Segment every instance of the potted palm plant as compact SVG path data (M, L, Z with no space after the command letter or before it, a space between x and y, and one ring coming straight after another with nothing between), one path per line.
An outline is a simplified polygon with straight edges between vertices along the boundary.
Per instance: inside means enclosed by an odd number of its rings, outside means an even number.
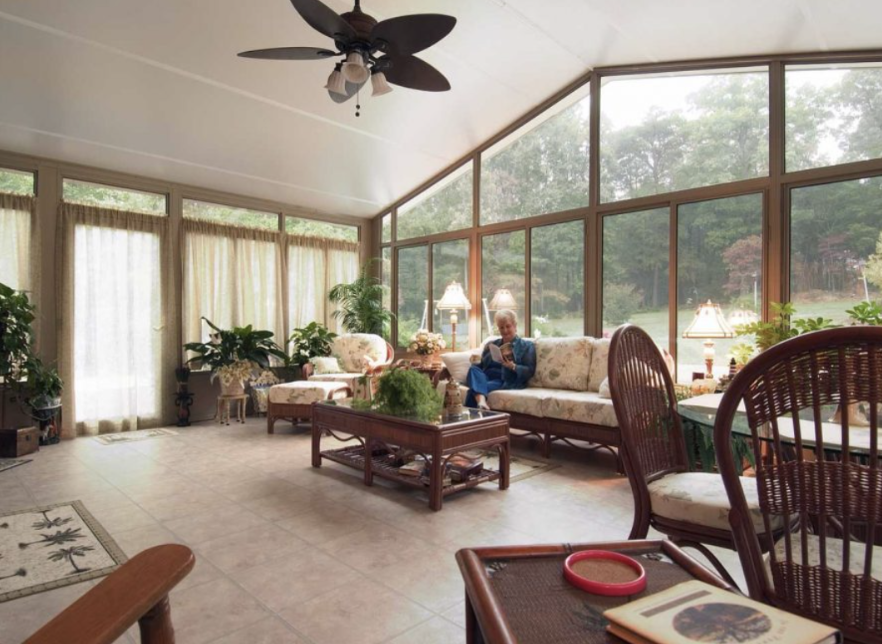
M330 301L338 305L338 309L333 314L334 318L341 321L344 329L350 333L368 333L387 337L390 323L394 316L392 312L384 308L382 303L384 290L381 280L369 274L370 261L363 266L359 275L352 283L335 285L330 291L328 296Z
M31 324L35 318L35 308L30 302L27 294L0 283L0 378L2 382L0 389L0 428L7 429L6 403L8 390L17 389L21 394L22 382L27 373L28 363L32 361Z
M264 330L254 330L251 325L244 327L235 327L229 330L220 329L205 317L201 318L214 330L208 343L192 342L184 345L184 349L197 355L186 361L189 363L198 362L212 371L212 380L219 378L223 395L240 395L244 393L244 384L251 379L256 367L268 370L271 356L283 361L287 358L285 352L272 340L273 332Z

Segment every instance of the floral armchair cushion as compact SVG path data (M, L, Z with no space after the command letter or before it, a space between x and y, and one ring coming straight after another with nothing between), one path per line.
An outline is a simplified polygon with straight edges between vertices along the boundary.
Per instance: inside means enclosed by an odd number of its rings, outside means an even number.
M362 373L366 365L365 358L369 359L374 365L385 363L387 359L387 345L385 340L378 335L357 333L355 334L342 334L334 339L332 347L332 355L338 358L340 365L344 372L355 373Z
M592 351L590 367L588 374L588 383L587 390L597 392L604 379L608 378L608 365L609 359L610 339L600 339L588 338L593 347Z
M530 387L536 387L584 391L588 389L588 378L592 355L591 339L587 337L575 337L571 338L540 338L536 340L537 364L535 373L529 382Z

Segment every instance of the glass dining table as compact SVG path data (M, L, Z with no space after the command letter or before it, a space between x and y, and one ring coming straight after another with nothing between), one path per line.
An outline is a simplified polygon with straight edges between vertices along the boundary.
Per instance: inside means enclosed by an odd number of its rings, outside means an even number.
M723 394L706 394L680 401L677 406L677 410L681 417L712 433L717 413ZM837 406L821 406L820 440L827 459L838 460L843 449L842 430L839 420L831 421L837 411ZM865 457L870 453L871 428L852 424L848 439L848 451L852 456ZM803 449L815 449L817 440L815 424L812 409L806 409L800 415L801 439ZM778 417L778 433L782 443L792 445L796 443L794 421L790 416ZM752 434L742 405L732 421L732 436L750 438ZM774 436L769 423L759 428L758 435L761 440L773 440Z

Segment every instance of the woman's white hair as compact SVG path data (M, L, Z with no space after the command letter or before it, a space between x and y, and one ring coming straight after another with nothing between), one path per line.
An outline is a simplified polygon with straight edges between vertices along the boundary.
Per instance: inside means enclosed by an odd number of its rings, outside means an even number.
M501 309L495 313L494 319L494 323L498 326L501 321L508 321L516 326L518 323L518 319L517 315L513 310L507 309Z

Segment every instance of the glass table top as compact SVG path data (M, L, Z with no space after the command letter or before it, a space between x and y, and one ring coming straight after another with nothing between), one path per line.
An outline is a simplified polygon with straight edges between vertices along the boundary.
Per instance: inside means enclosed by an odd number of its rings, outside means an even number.
M458 424L491 418L498 418L507 415L502 412L463 407L463 413L458 416L449 416L443 413L434 419L429 421L419 419L411 415L403 414L391 414L381 413L366 407L362 407L351 398L318 402L316 405L347 408L360 413L367 413L381 417L387 417L442 428Z

